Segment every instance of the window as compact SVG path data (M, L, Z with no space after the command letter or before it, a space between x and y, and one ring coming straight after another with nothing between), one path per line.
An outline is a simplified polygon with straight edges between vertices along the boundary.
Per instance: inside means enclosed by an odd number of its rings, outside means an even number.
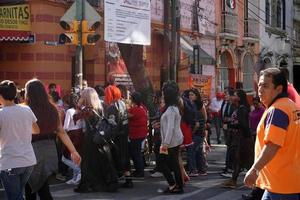
M265 12L265 23L269 25L270 23L270 4L269 0L266 0L266 4L265 7L266 5Z
M227 58L228 59L225 52L221 54L221 59L220 74L219 81L220 79L221 89L222 91L227 87L229 86L229 72L228 68L229 66L228 62Z
M276 26L280 28L281 28L282 18L282 7L281 0L278 0L277 3L277 13L276 11L277 17Z
M254 67L254 63L251 55L249 53L245 55L243 63L244 63L243 66L242 72L243 74L243 82L244 90L247 92L252 92L253 90L253 83Z
M278 0L277 3L276 15L277 19L276 24L277 27L282 29L285 30L286 28L286 24L285 20L286 18L285 14L286 16L285 7L285 1L283 0Z

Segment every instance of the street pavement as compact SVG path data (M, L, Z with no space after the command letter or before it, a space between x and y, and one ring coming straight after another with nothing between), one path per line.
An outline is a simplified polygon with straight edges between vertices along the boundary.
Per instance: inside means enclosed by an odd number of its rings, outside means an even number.
M224 167L224 161L226 146L224 145L213 145L211 151L208 156L209 167L207 176L200 176L192 179L184 186L184 194L178 195L163 195L158 191L161 189L166 189L167 184L164 178L154 178L150 177L149 170L154 166L147 167L145 170L145 178L140 180L134 180L134 187L131 189L120 188L117 193L108 193L104 192L94 193L89 193L81 194L73 192L74 186L71 186L64 183L59 183L55 182L51 187L51 192L55 200L103 200L109 200L113 199L120 200L124 199L137 200L166 200L164 199L173 200L191 200L195 199L200 200L240 200L243 193L249 193L250 191L241 183L245 173L241 174L238 181L238 185L236 189L230 189L222 188L220 184L227 179L220 176L220 173ZM4 199L4 191L0 190L0 199Z

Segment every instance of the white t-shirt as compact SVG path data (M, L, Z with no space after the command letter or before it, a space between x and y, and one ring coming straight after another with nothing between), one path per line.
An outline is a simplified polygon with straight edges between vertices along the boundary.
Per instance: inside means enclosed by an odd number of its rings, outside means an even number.
M4 170L14 168L31 166L36 164L36 159L31 142L32 138L32 124L37 121L36 117L32 111L28 106L20 105L10 106L4 107L0 109L0 170Z
M67 131L81 129L83 126L82 121L80 118L78 121L77 120L75 125L73 118L73 117L76 112L77 111L73 108L71 108L66 111L66 113L64 123L64 129Z

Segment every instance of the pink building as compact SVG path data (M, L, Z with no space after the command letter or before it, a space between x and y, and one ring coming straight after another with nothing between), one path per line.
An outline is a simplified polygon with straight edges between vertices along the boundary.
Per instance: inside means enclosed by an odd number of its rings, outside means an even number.
M259 14L259 0L253 0L250 1L246 0L240 1L236 0L219 0L215 2L215 7L217 28L216 35L217 35L216 42L216 58L217 62L216 69L216 84L218 89L221 90L229 86L234 88L242 86L244 90L253 95L255 92L257 76L254 69L255 63L257 62L259 50L259 24L257 18Z

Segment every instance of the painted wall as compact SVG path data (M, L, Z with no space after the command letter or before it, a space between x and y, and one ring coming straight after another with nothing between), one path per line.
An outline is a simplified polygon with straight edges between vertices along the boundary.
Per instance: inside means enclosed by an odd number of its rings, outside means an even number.
M50 46L44 45L44 41L58 41L59 34L64 32L59 23L60 18L65 12L67 8L67 4L55 3L48 1L42 1L34 0L29 2L31 9L31 33L35 35L36 41L34 44L24 44L8 42L9 43L0 43L0 79L10 79L19 83L22 88L27 80L35 77L41 79L46 84L54 82L62 86L64 91L70 91L71 83L72 58L75 54L75 47L71 46ZM99 41L95 47L86 47L85 54L86 77L85 77L90 85L100 84L104 84L104 46Z

